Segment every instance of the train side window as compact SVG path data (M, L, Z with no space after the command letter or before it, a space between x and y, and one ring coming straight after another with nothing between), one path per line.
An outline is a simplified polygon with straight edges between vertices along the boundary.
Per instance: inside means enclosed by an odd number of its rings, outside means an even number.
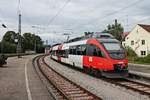
M105 57L105 54L99 49L101 48L96 47L97 55L99 57Z
M67 48L65 51L65 57L68 58L69 50Z
M55 57L55 51L54 49L53 54Z
M95 46L93 46L94 48L93 52L93 56L98 56L98 53Z
M55 56L58 56L58 50L55 51Z
M82 55L82 46L78 45L76 49L77 55Z
M55 50L55 54L53 55L57 56L57 50Z
M58 56L63 56L63 50L58 50Z
M70 48L69 46L69 54L76 55L76 47L75 46L71 46Z
M54 51L53 52L52 50L51 55L54 55Z
M69 47L69 54L72 54L72 47Z
M95 45L88 45L87 54L89 56L94 56L101 57L105 57L105 54L99 49L101 48L99 48Z
M73 53L73 55L76 55L76 46L74 46L72 47Z
M81 47L82 51L81 49L82 53L82 55L86 55L86 51L87 51L86 45L82 45Z
M65 57L65 50L61 50L61 56L64 57Z
M94 56L94 48L95 50L94 45L87 45L87 55L90 56Z

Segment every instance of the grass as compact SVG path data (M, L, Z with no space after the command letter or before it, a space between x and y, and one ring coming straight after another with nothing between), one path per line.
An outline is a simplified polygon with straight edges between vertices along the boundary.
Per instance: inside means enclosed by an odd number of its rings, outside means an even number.
M144 64L150 64L150 53L148 56L144 57L138 57L137 55L131 48L127 47L126 49L125 47L127 54L127 58L129 61L129 63Z
M129 56L126 58L128 59L130 63L143 64L150 64L150 55L149 55L145 57Z

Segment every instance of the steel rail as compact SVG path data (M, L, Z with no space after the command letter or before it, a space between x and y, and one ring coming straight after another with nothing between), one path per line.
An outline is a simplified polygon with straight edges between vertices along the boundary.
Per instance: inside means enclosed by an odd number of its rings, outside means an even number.
M127 79L119 80L121 79L108 79L102 78L103 80L111 83L119 86L124 87L131 90L135 91L141 94L146 95L149 97L150 97L150 85L138 82Z
M55 94L55 97L61 97L59 98L57 99L59 100L101 100L103 99L99 97L87 90L79 85L78 85L70 80L66 77L65 77L56 71L48 65L45 63L44 58L45 57L40 57L37 59L37 63L40 69L44 75L49 81L53 86L54 91L53 94Z

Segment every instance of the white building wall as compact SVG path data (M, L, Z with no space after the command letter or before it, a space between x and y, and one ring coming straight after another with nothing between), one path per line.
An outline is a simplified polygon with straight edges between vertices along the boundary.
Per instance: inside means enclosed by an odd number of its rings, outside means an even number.
M141 52L142 51L146 51L146 55L145 55L146 57L149 53L150 55L150 33L148 32L138 25L129 33L129 34L125 39L125 43L124 41L126 48L128 46L132 48L136 53L138 56L142 57ZM145 45L142 45L142 40L145 40ZM134 45L131 45L131 41L134 41Z

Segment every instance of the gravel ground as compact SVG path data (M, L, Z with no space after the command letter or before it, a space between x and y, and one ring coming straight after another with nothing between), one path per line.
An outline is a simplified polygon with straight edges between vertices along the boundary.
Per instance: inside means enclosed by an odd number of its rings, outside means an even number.
M111 84L100 79L93 77L82 72L78 71L74 69L69 68L52 60L47 56L45 59L46 63L63 75L67 77L71 80L75 82L81 86L87 89L98 96L99 96L105 100L149 100L149 98L145 96L127 89L117 86L116 86L113 84Z

